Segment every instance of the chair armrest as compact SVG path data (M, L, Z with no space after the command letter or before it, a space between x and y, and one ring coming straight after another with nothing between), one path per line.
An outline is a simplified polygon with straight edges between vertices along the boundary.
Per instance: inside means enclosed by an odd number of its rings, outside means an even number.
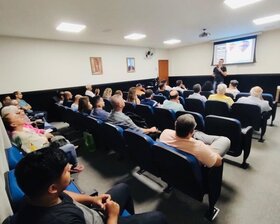
M248 126L246 127L241 129L241 130L242 135L246 135L245 136L249 134L253 129L253 127L252 126Z

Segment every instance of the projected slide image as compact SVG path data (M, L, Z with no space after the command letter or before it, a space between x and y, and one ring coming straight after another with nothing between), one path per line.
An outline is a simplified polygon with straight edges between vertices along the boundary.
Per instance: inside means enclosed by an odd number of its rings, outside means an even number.
M255 49L256 37L251 38L235 40L231 40L227 42L215 43L214 44L214 51L213 64L217 63L220 59L224 59L226 65L227 64L250 63L254 62L255 54Z

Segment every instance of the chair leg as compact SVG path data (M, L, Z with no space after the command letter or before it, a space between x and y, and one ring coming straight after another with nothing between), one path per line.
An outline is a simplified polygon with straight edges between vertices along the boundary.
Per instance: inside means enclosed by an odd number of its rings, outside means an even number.
M205 216L209 221L213 221L216 217L218 214L220 210L221 209L216 208L218 207L212 207L214 208L209 208L208 212L205 214Z

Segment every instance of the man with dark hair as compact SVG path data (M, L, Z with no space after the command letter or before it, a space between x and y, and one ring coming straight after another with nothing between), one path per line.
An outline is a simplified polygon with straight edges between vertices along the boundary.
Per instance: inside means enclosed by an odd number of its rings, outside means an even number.
M214 81L213 86L214 92L216 89L217 85L221 84L219 83L224 83L224 77L228 76L227 75L227 69L224 65L224 59L220 59L218 63L213 70Z
M195 131L196 124L195 120L193 116L189 114L185 114L178 117L175 123L175 131L170 129L165 129L162 133L160 137L160 141L166 144L191 154L197 158L202 164L208 167L216 166L220 166L222 163L222 156L224 156L228 150L230 146L230 141L228 138L220 136L207 135L204 133L199 131Z
M141 104L146 105L153 107L156 107L160 104L157 101L153 100L152 101L153 91L151 89L147 89L145 92L145 98L141 100Z
M177 80L176 83L176 87L173 88L173 90L176 90L182 93L183 93L183 91L187 90L187 89L184 84L182 80Z
M204 96L203 96L200 94L201 90L201 85L199 84L195 84L193 87L193 89L194 93L190 95L189 96L188 98L194 99L198 99L204 102L208 101L206 100L208 99Z
M16 100L18 101L20 108L27 112L32 112L32 108L30 104L29 104L24 100L23 99L23 94L19 91L15 91L14 94Z
M239 83L237 80L231 80L229 84L229 86L226 90L226 93L231 93L234 97L235 100L237 94L240 93L240 92L237 87Z
M110 113L104 110L103 109L105 105L105 103L102 97L100 96L94 96L91 101L92 101L93 108L90 115L91 116L95 117L103 121L107 121L108 118Z
M65 190L70 182L70 172L71 166L68 162L64 152L56 148L46 148L33 152L27 155L17 165L15 171L15 175L19 186L26 195L26 202L16 214L11 219L11 223L16 224L51 224L68 224L72 223L91 224L112 224L121 223L119 224L132 223L162 224L166 223L164 216L159 212L153 212L134 215L134 205L127 185L122 183L115 186L105 194L97 196L92 196L70 192ZM119 213L124 211L125 209L132 215L127 217L119 217ZM86 206L96 206L92 209Z
M173 110L174 112L181 111L185 111L182 105L179 100L179 95L177 91L176 90L172 90L170 93L170 100L165 100L163 103L162 108L169 109Z
M162 82L159 84L159 87L157 91L156 90L156 94L160 94L166 97L167 98L169 98L169 92L170 91L166 90L166 84Z

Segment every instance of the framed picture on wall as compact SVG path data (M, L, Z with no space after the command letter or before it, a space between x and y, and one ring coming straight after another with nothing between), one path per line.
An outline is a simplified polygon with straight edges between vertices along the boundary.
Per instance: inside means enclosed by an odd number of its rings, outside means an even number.
M93 76L94 75L104 74L103 73L102 62L102 58L100 57L90 57L90 63Z
M129 57L127 59L126 57L127 65L127 72L131 73L134 72L135 72L135 58Z

